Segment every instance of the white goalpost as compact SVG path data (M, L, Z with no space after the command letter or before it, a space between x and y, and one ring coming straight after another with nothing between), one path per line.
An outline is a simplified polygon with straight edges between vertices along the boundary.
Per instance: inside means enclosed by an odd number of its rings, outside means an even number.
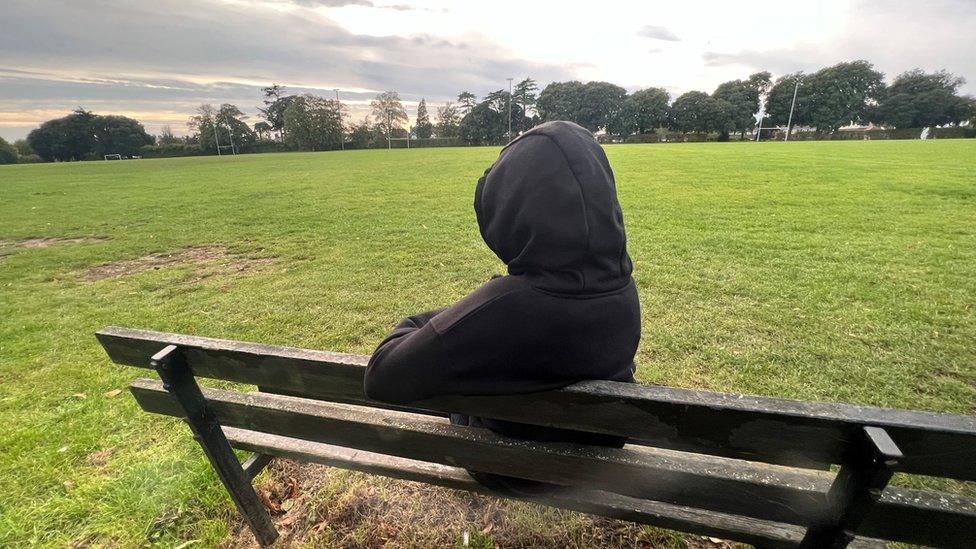
M104 155L104 160L108 161L109 160L122 160L122 158L121 154L108 154Z

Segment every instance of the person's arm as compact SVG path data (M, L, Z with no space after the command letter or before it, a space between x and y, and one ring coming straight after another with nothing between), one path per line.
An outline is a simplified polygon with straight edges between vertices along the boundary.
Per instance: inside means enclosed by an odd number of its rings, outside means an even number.
M417 400L442 391L446 375L438 375L438 370L446 365L446 361L437 334L429 323L434 317L446 309L438 309L404 318L379 345L369 360L364 379L364 390L368 398L385 402L402 404Z
M436 316L447 309L445 308L437 309L417 314L404 318L394 329L413 328L420 329Z

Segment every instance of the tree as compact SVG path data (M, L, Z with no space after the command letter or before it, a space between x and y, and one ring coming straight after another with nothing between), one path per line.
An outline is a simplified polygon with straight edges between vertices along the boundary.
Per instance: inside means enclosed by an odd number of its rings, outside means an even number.
M19 156L25 157L31 155L36 154L26 139L19 139L14 142L13 145L17 152Z
M808 88L809 114L809 123L821 131L836 131L839 127L852 123L864 123L868 121L873 105L877 104L884 91L883 74L875 70L869 62L860 60L847 63L842 63L822 69L810 77L809 81L802 84Z
M536 82L531 78L526 78L518 83L515 87L512 96L514 102L522 107L523 111L528 117L530 109L535 105L537 98L537 93L538 87Z
M504 90L496 90L485 96L484 102L488 104L491 108L497 112L507 112L510 99L510 94Z
M665 126L668 122L668 118L670 97L667 91L662 88L648 88L643 90L636 91L627 98L626 112L632 115L629 124L620 124L627 129L627 133L635 132L641 134L652 132L657 128Z
M627 94L625 88L606 82L594 81L584 84L582 100L576 122L593 132L603 129L609 131L615 120L619 119Z
M140 154L143 146L153 144L155 139L147 133L141 123L133 119L117 115L97 116L93 117L93 129L97 145L93 153L95 158L101 158L108 154L120 154L124 156L131 156Z
M350 124L347 144L347 148L361 149L370 148L374 148L378 146L386 146L386 142L385 138L370 121L368 117L364 117L361 122Z
M175 136L170 126L166 125L161 128L160 134L156 140L157 144L162 145L166 145L179 144L182 140Z
M584 85L578 81L570 81L566 82L553 82L547 85L540 93L536 104L536 108L542 121L565 120L577 122L583 98Z
M721 84L712 95L713 98L728 101L730 108L731 129L740 132L740 139L744 139L745 132L751 130L755 125L756 119L755 115L759 112L761 98L770 85L770 74L766 72L760 72L752 75L746 80L734 80Z
M0 138L0 165L5 164L14 164L18 162L18 152L13 146L1 137Z
M777 126L786 126L790 121L794 125L806 125L809 120L807 109L808 97L807 90L803 83L805 75L801 72L780 76L772 86L767 96L765 112L768 118L768 123ZM790 119L790 112L795 90L796 90L796 103L793 113L792 119ZM795 87L799 81L800 87Z
M30 147L43 159L65 161L101 158L106 154L120 154L128 156L139 154L142 146L153 143L153 139L138 121L122 116L99 116L80 108L68 116L46 122L29 134L27 140Z
M268 87L262 89L264 96L264 108L259 107L259 110L275 132L278 132L280 136L284 130L284 112L287 108L295 96L289 95L285 95L286 88L276 83Z
M972 99L957 95L958 88L966 81L945 71L927 74L919 69L914 69L898 76L887 90L878 107L875 118L879 121L900 128L912 128L958 124L967 119L970 114Z
M767 98L767 111L773 124L787 125L796 80L800 79L792 121L793 125L812 125L819 131L836 131L839 127L852 123L865 123L875 115L876 105L884 93L883 75L867 61L861 60L839 64L822 69L811 75L804 77L799 73L779 78Z
M187 127L190 133L196 136L200 149L206 151L216 151L215 132L216 109L210 104L202 104L195 110L195 114L191 115L187 122ZM227 140L223 144L229 144Z
M285 141L299 150L316 151L338 149L342 145L343 133L341 121L341 107L337 101L306 94L302 94L294 97L285 112Z
M260 121L254 124L254 130L257 135L260 139L265 139L272 134L273 130L272 126L268 122Z
M671 128L683 132L719 132L725 139L731 125L731 117L732 107L726 100L716 99L703 92L697 91L690 91L678 97L671 107Z
M396 91L388 91L377 95L370 104L372 117L376 120L375 125L383 135L389 135L397 130L402 130L402 124L408 122L408 116Z
M524 121L525 117L524 108L519 104L513 101L512 96L508 91L502 90L498 90L488 94L485 98L483 104L487 104L491 109L503 116L505 127L505 134L508 135L509 115L511 116L511 125L513 134L525 125Z
M477 100L475 95L468 91L461 91L458 96L457 99L460 111L463 116L470 112L477 104Z
M187 125L191 132L196 134L199 146L203 151L216 152L218 144L222 147L231 147L236 151L246 149L254 143L256 137L254 133L244 120L246 116L239 108L231 104L222 104L218 110L208 103L197 108L196 113L188 120Z
M491 108L490 104L486 101L479 104L461 119L459 130L461 138L471 144L490 144L500 142L507 133L507 117L501 113Z
M418 105L415 129L417 137L423 139L430 138L433 132L433 126L430 121L425 99L423 97Z
M231 145L238 151L248 148L253 145L256 139L255 133L245 121L247 117L238 107L232 104L222 104L216 115L217 126L225 128L228 133L228 137Z
M30 132L27 138L31 147L42 159L50 161L60 161L81 160L93 157L96 146L94 131L94 114L79 108L68 116L44 122L41 126Z
M437 136L441 138L451 138L459 136L459 128L461 117L457 106L448 101L444 106L437 109L437 122L435 129Z

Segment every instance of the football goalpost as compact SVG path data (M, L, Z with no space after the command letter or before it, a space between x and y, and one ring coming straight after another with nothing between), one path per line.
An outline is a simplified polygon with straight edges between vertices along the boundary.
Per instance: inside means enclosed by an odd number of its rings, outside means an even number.
M109 160L122 160L122 158L121 154L108 154L104 155L104 160L108 161Z

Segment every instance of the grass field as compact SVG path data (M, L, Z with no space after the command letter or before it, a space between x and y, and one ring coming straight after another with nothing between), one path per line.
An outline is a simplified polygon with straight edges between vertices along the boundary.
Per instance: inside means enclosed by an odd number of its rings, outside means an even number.
M232 506L183 424L141 413L126 392L114 394L141 373L110 364L92 335L107 324L368 354L395 321L407 314L451 303L503 268L480 240L471 206L474 182L498 152L493 147L264 155L0 167L0 505L0 546L141 545L215 544L235 529ZM643 308L643 339L637 360L640 380L665 385L976 414L976 140L945 141L769 143L610 146ZM454 543L467 528L480 543L600 545L601 541L678 543L664 534L518 505L331 471L308 485L301 522L331 521L301 539L326 543ZM267 484L297 473L285 466ZM438 512L417 508L420 500Z

